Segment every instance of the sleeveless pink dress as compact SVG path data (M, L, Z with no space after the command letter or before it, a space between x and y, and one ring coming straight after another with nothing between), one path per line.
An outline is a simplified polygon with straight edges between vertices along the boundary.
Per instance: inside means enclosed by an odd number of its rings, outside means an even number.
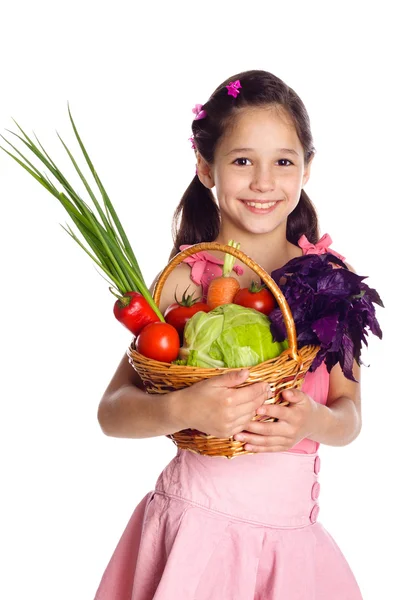
M157 479L154 490L148 493L137 506L108 564L96 593L96 600L363 600L359 588L348 563L334 540L318 520L318 507L320 458L317 453L319 444L305 439L287 452L250 454L231 459L204 456L180 449ZM221 273L220 261L205 253L187 260L192 266L192 279L203 286L203 294L211 277ZM329 377L325 367L321 366L313 373L307 373L302 389L320 403L326 404ZM327 234L314 246L304 236L298 241L304 253L324 253L332 242Z

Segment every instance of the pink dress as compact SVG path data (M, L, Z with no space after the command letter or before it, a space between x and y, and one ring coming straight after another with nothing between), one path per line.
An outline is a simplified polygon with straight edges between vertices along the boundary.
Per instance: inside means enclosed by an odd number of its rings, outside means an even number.
M105 571L94 600L363 600L359 588L348 563L334 540L318 520L318 507L320 458L317 453L319 444L305 439L287 452L251 454L232 459L204 456L180 449L157 479L154 490L148 493L136 507ZM322 366L313 373L307 373L302 389L320 403L326 403L329 379L326 367ZM192 271L192 276L201 273L200 282L204 290L210 278L222 271L215 258L211 261L201 252L201 268ZM326 235L314 246L304 236L298 241L304 253L325 253L331 241Z

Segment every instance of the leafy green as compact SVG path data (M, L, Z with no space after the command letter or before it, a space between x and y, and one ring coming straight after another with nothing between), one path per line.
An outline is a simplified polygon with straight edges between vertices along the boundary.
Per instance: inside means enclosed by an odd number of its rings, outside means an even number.
M187 365L203 367L250 367L280 355L282 351L288 347L287 339L281 342L274 342L270 329L270 322L269 318L256 310L233 304L227 304L218 307L208 313L198 312L187 322L184 332L184 344L180 351L179 359L187 361Z
M121 295L129 291L140 292L162 322L164 318L149 292L126 234L82 141L68 106L69 116L73 130L86 164L101 195L103 207L90 186L77 162L62 138L58 136L94 207L94 209L80 197L45 150L36 136L37 144L31 139L17 123L16 124L22 135L10 131L50 173L62 187L64 191L59 191L51 181L47 172L41 173L18 148L3 136L1 136L10 147L14 150L15 154L0 145L0 147L61 203L86 242L87 246L78 238L68 225L63 228L79 246L83 249L111 280Z
M188 365L208 368L225 366L224 362L217 356L210 356L210 349L215 340L221 335L224 323L224 316L221 314L215 314L216 309L207 313L200 311L194 314L186 324L184 332L184 344L179 353L179 358L187 361Z

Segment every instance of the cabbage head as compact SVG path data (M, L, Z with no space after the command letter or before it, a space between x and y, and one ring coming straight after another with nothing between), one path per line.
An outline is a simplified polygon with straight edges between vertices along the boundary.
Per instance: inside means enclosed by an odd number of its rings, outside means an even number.
M288 348L287 340L280 342L274 342L270 329L270 321L268 317L253 309L247 308L234 304L228 304L217 307L208 313L198 312L187 322L184 332L184 343L179 355L179 363L188 365L208 368L213 367L250 367L280 355L282 351Z

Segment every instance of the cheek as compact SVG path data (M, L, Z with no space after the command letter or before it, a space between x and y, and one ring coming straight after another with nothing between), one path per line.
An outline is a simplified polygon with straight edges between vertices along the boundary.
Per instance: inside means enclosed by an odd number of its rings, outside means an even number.
M221 178L216 178L215 183L215 187L216 193L218 198L222 200L237 195L237 193L240 188L237 183L236 179L230 178L225 178L219 177Z
M217 192L226 197L234 196L232 197L238 196L243 189L247 188L248 183L248 179L244 173L228 171L230 172L223 171L215 175L215 183Z

